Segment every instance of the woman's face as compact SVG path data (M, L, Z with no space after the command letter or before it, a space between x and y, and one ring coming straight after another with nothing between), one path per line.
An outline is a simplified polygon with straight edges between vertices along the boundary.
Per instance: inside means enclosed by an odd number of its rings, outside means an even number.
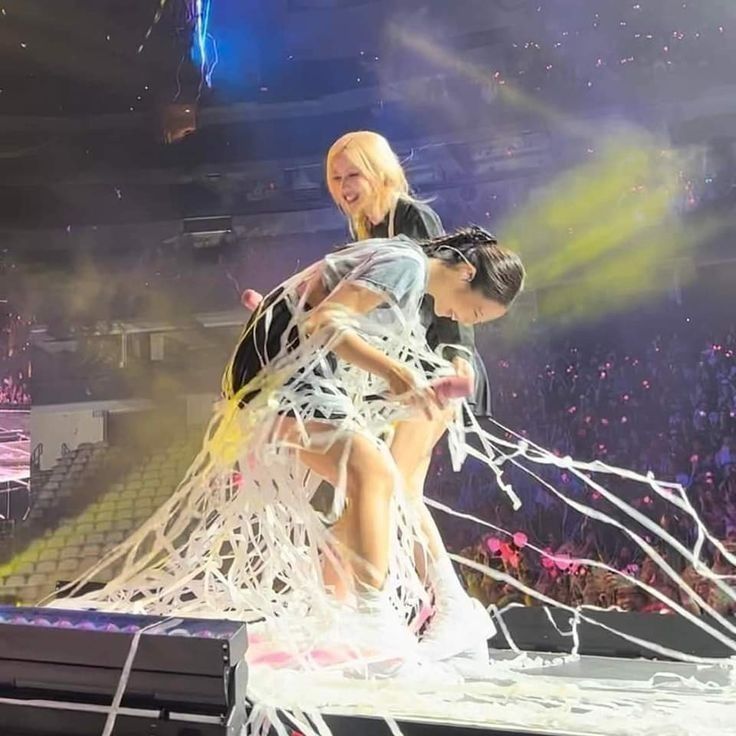
M330 181L330 189L336 199L336 203L339 207L352 216L365 212L370 206L373 195L373 191L369 181L344 153L339 153L331 162L328 174Z
M447 267L440 287L433 293L435 314L441 317L446 317L462 324L473 325L498 319L506 314L507 308L498 302L487 297L479 290L471 289L470 280L473 274L471 270L464 266Z

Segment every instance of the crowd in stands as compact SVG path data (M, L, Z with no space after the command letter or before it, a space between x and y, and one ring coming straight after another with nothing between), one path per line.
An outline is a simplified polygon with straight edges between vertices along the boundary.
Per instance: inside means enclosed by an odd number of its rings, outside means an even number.
M30 355L30 323L22 316L11 310L0 311L0 406L30 406L31 400L29 383L31 374Z
M682 329L639 339L637 346L610 347L627 342L609 339L570 341L552 347L548 344L520 348L501 360L489 360L496 403L494 415L500 423L563 457L600 461L680 483L708 529L736 555L736 325L707 336L682 320ZM514 513L488 471L470 461L461 475L448 472L439 457L430 493L515 533L513 539L496 531L478 536L478 528L444 518L456 550L480 562L511 573L534 590L569 604L617 605L626 610L667 610L667 606L638 586L604 571L572 562L576 557L599 560L661 591L695 612L700 606L678 589L630 538L565 506L540 484L513 467L505 474L523 500L522 510ZM605 485L692 550L698 530L690 518L645 486L607 476L598 476ZM735 605L679 555L640 526L636 528L711 605L722 613L736 613ZM469 589L485 603L534 602L531 597L465 568L463 572ZM557 470L542 475L569 495L615 516L613 506L569 473ZM706 542L702 557L717 574L734 575L729 584L736 585L736 571L716 548ZM541 555L529 547L530 543L546 552Z
M27 382L28 376L26 371L20 371L16 374L5 374L0 385L0 406L30 406L31 402L31 398Z

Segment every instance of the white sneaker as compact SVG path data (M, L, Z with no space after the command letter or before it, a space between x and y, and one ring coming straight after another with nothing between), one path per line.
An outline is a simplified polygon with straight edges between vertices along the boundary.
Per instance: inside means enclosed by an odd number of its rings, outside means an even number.
M348 642L354 659L349 668L357 675L372 677L391 677L396 675L407 662L416 660L418 652L416 639L391 603L388 595L380 593L359 596L357 606L354 612L343 620L340 625L342 637Z
M442 661L457 657L468 657L475 661L487 659L487 642L496 632L496 628L489 614L478 600L468 596L447 598L440 602L419 644L421 657L434 661Z

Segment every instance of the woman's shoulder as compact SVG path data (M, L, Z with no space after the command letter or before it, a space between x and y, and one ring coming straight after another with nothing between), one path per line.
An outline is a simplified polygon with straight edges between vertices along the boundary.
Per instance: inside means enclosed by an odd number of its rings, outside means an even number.
M426 257L424 251L414 239L402 233L393 237L387 238L374 238L357 242L350 247L355 254L359 254L366 257L379 256L383 259L398 258L405 258L423 261Z
M375 237L347 244L327 254L324 260L335 261L341 258L366 259L372 259L379 255L384 259L392 257L404 257L422 260L427 258L423 250L415 239L403 233L399 233L393 237Z
M427 202L409 197L400 196L397 200L396 211L396 215L415 216L423 216L440 219L438 214Z
M411 237L415 237L420 239L436 237L445 231L440 218L436 211L427 203L412 199L401 197L397 201L395 227L396 233L403 233Z

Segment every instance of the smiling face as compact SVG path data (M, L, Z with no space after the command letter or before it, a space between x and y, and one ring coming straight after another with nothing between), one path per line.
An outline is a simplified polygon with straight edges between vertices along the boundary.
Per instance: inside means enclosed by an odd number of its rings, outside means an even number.
M343 152L334 157L330 162L328 174L328 181L330 193L338 206L351 217L369 213L373 206L375 197L371 183L359 167Z
M329 191L334 201L351 222L353 234L358 240L370 237L372 227L383 220L398 197L409 195L409 188L401 162L384 137L372 131L354 131L345 134L332 144L327 154L325 172Z

